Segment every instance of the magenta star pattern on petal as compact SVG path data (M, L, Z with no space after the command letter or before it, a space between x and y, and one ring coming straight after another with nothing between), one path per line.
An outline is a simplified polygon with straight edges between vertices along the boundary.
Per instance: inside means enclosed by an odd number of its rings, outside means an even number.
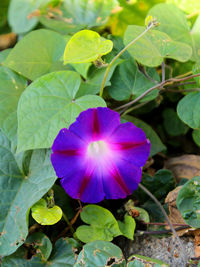
M112 199L124 198L136 190L141 179L141 170L149 156L150 150L150 143L142 129L138 128L130 122L120 124L120 118L118 113L107 108L98 107L81 112L79 116L73 124L67 129L61 129L54 142L52 148L51 161L58 177L61 178L61 184L65 190L72 198L79 199L83 202L92 203L96 203L101 201L105 198Z

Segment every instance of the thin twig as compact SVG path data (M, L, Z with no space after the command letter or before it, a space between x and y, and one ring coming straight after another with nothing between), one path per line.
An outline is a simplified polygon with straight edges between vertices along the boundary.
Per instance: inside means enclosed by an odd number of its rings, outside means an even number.
M193 78L198 77L200 76L200 73L199 73L197 74L196 74L181 78L180 79L175 77L176 78L171 78L154 86L150 88L138 97L135 99L131 101L130 102L120 106L121 107L119 107L114 110L118 111L118 110L126 108L134 104L143 98L152 91L156 89L158 89L162 88L166 85L170 84L174 82L178 82L188 80Z
M187 261L185 254L184 248L182 242L178 236L175 229L174 228L172 224L169 219L167 214L163 207L153 194L145 187L141 184L139 184L139 186L151 199L155 202L162 212L171 230L171 231L177 239L179 243L181 250L182 254L181 252L182 259L184 260L184 265L186 265Z
M163 60L162 65L162 82L166 81L165 80L165 62Z
M150 225L166 226L168 226L168 223L153 222L145 222L141 221L143 224ZM183 227L187 226L192 227L186 224L175 223L171 225L176 226L185 226Z
M200 91L200 88L196 88L186 89L174 89L166 88L164 91L168 92L177 93L192 92L196 92Z
M123 110L118 113L123 115L120 116L124 116L132 111L141 107L152 101L153 100L148 100L150 101L143 102L136 105L124 111Z
M162 230L154 231L145 231L137 230L135 235L137 236L146 235L157 235L170 233L173 231L170 229L166 230ZM190 228L189 224L188 226L181 226L174 229L176 231L178 231Z
M144 35L152 28L156 25L153 23L151 23L145 30L144 32L143 32L133 40L118 53L112 60L108 65L106 70L104 76L101 86L100 91L100 95L102 98L104 88L106 81L107 78L110 70L115 61L131 46L139 39Z
M185 82L171 85L167 86L170 88L177 88L177 87L191 84L196 84L196 82L194 81L188 81L190 82Z

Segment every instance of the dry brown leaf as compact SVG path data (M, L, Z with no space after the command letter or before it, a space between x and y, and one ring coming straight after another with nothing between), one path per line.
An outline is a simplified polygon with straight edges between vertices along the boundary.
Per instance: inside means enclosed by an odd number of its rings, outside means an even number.
M1 34L0 37L0 50L3 50L13 46L16 43L17 39L17 35L14 33L10 33L6 34Z
M177 182L178 182L183 178L191 179L192 178L195 176L199 176L200 174L200 156L189 154L191 155L185 155L168 159L165 163L165 168L171 170Z
M193 233L195 238L194 237L195 251L195 257L198 257L196 258L200 257L200 229L196 229Z
M178 193L182 186L177 186L173 191L169 192L164 202L168 204L169 212L169 218L172 224L186 224L182 217L182 216L176 205L176 199L178 195ZM186 229L185 229L177 231L177 233L180 237L181 236L187 233L192 229L190 228ZM170 229L169 228L168 225L166 228Z

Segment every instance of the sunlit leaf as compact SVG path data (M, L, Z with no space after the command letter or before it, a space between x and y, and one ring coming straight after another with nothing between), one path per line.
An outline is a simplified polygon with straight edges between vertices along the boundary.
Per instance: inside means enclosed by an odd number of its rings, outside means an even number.
M68 42L65 49L64 54L64 62L65 64L70 63L85 63L94 61L99 57L108 53L112 50L113 45L112 41L108 40L106 40L103 38L96 32L89 30L83 30L79 32L73 35L73 36Z
M55 206L48 208L47 206L47 202L44 200L46 199L41 199L31 207L32 216L39 224L44 225L52 225L58 222L62 217L62 211L60 207L55 205Z

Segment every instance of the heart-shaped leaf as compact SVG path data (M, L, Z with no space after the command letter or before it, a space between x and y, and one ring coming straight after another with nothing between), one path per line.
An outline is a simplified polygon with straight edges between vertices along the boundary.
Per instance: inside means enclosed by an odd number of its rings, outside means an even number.
M53 141L61 128L65 128L75 121L80 112L89 108L103 106L107 105L101 97L94 95L87 95L77 98L76 97L81 82L80 75L75 72L69 71L54 72L41 77L32 83L22 94L18 106L18 151L39 148L46 148L51 147Z
M1 220L0 229L0 255L2 256L11 254L23 243L28 233L27 217L27 213L30 207L42 197L52 186L57 178L50 161L50 153L45 150L36 150L33 152L29 153L29 159L25 157L26 153L18 156L12 152L11 145L5 136L0 131L0 185L1 189L0 210L0 216ZM21 165L19 158L23 159Z
M126 237L132 240L133 240L134 234L135 229L136 225L134 218L130 217L132 216L126 215L125 214L124 221L125 222L118 221L118 223L120 230L123 234Z
M190 93L181 99L178 104L177 109L177 113L179 117L181 120L192 128L195 129L199 129L200 127L200 107L199 103L200 99L200 92L192 92L194 93Z
M103 38L96 32L89 30L83 30L79 32L78 32L72 36L72 37L68 42L65 49L64 54L64 62L65 64L70 63L85 63L95 61L97 58L107 54L112 50L113 46L113 44L111 40L106 40Z
M39 224L44 225L52 225L58 222L62 217L62 211L60 207L56 205L50 208L47 207L47 201L46 203L45 199L41 199L31 207L32 216Z
M183 185L178 194L177 201L176 199L177 206L185 222L193 227L198 228L200 228L200 176L198 176L193 178Z
M2 259L2 267L14 266L33 267L74 267L75 261L77 255L75 255L75 250L67 239L62 238L56 241L55 245L52 250L50 257L46 258L50 252L51 247L49 246L50 244L47 245L47 236L46 238L42 238L40 243L38 245L39 238L34 236L29 238L36 241L36 253L32 258L27 260L27 255L29 252L26 248L31 246L30 245L30 241L28 237L27 242L26 240L28 246L27 247L23 246L22 246L13 254ZM41 257L41 252L42 254L43 257Z
M18 101L22 93L27 85L27 80L21 76L9 69L5 67L0 67L0 97L1 101L0 110L0 126L2 130L11 141L16 141L17 139L17 109Z
M29 33L22 39L21 39L11 51L3 64L8 67L31 80L34 80L39 77L53 70L61 70L64 68L66 69L61 62L58 62L63 54L66 42L64 38L59 34L55 32L49 30L43 29L33 31Z
M157 66L161 64L164 58L171 58L181 62L186 62L191 58L192 54L192 48L188 45L184 43L173 41L166 33L155 30L150 30L152 31L147 32L144 36L137 40L135 44L131 46L128 50L133 57L139 62L144 65L151 67ZM145 27L138 26L134 25L129 25L125 33L124 40L125 46L145 31Z
M76 263L73 267L82 267L84 261L84 267L93 267L108 266L108 262L112 259L112 265L115 266L125 267L125 262L121 249L112 243L111 242L103 241L99 241L101 240L97 241L91 242L85 245L84 245L82 250L79 254Z
M37 251L38 256L40 255L42 260L48 260L49 257L51 253L52 249L52 244L50 240L44 233L40 232L36 232L32 234L26 239L25 243L29 245L33 245L34 247Z
M78 227L76 231L76 235L82 242L86 243L91 242L97 240L101 240L110 241L115 237L122 234L119 228L118 224L116 220L110 211L97 205L88 205L83 208L83 210L81 213L81 219L86 223L91 225L89 226L83 225Z

